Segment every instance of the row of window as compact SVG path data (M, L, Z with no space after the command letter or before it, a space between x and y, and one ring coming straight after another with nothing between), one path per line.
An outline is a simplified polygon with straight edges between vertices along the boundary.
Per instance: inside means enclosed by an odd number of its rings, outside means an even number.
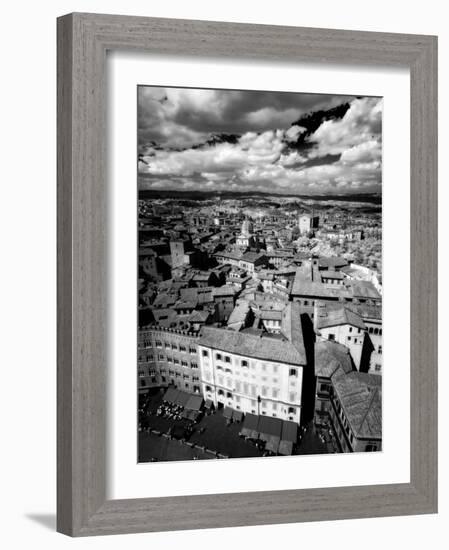
M231 362L231 357L226 355L224 356L220 353L216 353L214 358L218 361L223 361L226 363L230 364ZM248 361L242 359L239 364L243 367L248 367ZM209 351L207 350L202 350L202 356L208 359L209 355Z
M190 376L187 374L182 374L180 373L169 369L168 374L171 377L181 378L184 380L190 380ZM197 382L200 380L198 376L192 376L192 381Z
M326 278L323 278L323 282L327 284L333 284L342 285L344 284L342 280Z
M166 342L163 344L160 340L156 340L155 343L156 347L162 349L160 348L165 347L165 349L169 349L182 352L188 352L191 354L196 354L197 352L196 348L192 346L188 347L184 345L180 344L179 346L176 344Z
M225 397L228 399L234 399L235 403L240 403L241 399L240 396L233 396L232 392L227 392L222 389L217 389L217 396L221 397ZM287 408L288 414L292 415L296 414L297 410L296 407L291 407L291 406ZM274 412L278 410L278 403L271 402L271 408ZM261 409L267 409L269 404L265 401L261 401ZM205 385L206 392L212 393L213 391L211 386ZM251 400L251 406L256 407L257 403L257 400ZM252 411L254 415L256 412L256 408ZM266 414L264 411L262 414Z
M352 445L354 438L348 422L338 399L335 399L335 402L336 408L340 417L343 427Z
M218 364L216 368L218 372L219 371L224 371L225 373L232 374L232 370L229 368L225 368L219 365Z
M223 361L228 364L230 364L231 360L230 356L224 355L224 356L220 353L216 353L214 358L218 361ZM297 377L298 373L297 369L291 368L289 371L289 376ZM239 364L243 367L248 367L250 363L246 360L242 359ZM209 356L209 350L202 350L202 356L208 358ZM277 373L278 368L275 364L272 368L274 373ZM262 366L262 371L266 371L268 366L264 364ZM217 366L217 370L223 370L222 366ZM231 369L223 369L227 372L232 373Z
M175 357L167 356L166 356L162 354L158 354L158 360L161 361L166 362L170 364L180 365L183 367L187 368L198 369L198 365L197 362L191 361L189 364L189 362L185 360L181 360Z
M299 303L305 306L313 306L315 305L315 301L313 300L298 300L298 304Z

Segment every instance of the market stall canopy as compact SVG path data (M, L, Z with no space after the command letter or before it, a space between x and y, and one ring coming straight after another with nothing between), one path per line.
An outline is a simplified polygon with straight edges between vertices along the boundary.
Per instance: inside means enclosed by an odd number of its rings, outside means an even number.
M188 400L185 406L186 408L187 409L195 411L199 411L202 405L203 401L203 400L202 396L198 395L191 395Z
M234 410L232 414L232 419L236 422L240 422L243 418L243 413L240 411L238 411Z
M176 403L179 404L181 406L185 407L190 397L190 394L187 393L180 390L179 389Z
M242 428L240 435L247 437L252 437L253 432L255 435L254 439L257 439L258 435L258 427L259 417L248 412L245 416Z
M277 453L279 448L280 443L280 439L279 437L274 435L270 435L267 440L266 443L265 449L274 453Z
M293 451L293 444L291 441L281 440L279 446L278 453L285 456L292 455Z
M281 435L282 425L282 420L276 418L265 416L259 416L259 422L258 429L260 433L259 438L264 441L268 442L270 436L274 436L280 439Z
M298 426L296 423L289 421L284 420L282 423L282 427L281 440L296 443L297 439L297 436Z
M164 400L172 403L176 403L179 392L180 391L174 388L168 388L163 398Z
M223 411L223 417L229 419L231 419L233 415L233 410L229 407L225 407Z

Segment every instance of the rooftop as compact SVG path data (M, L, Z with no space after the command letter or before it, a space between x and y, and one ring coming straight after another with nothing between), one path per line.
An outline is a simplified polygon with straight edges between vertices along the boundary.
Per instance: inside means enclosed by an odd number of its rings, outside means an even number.
M198 344L226 352L233 353L247 357L252 358L291 364L298 365L305 365L306 361L305 352L301 353L291 342L272 338L262 335L258 336L253 334L212 327L204 327Z
M297 350L301 356L306 357L303 334L300 310L299 304L295 302L290 302L283 311L283 317L281 323L281 328L283 333L289 340Z
M351 297L351 293L347 289L342 286L335 285L335 287L331 288L323 283L317 281L313 281L302 278L300 273L300 275L295 276L292 287L291 294L296 295L319 297L338 300L341 297Z
M188 321L192 323L196 323L207 322L208 319L210 315L209 311L203 310L196 310L192 312L188 318Z
M165 308L171 306L175 304L177 300L176 296L169 294L158 294L155 299L153 305L154 308Z
M248 251L244 253L240 259L243 261L247 262L252 263L262 258L266 257L264 253Z
M350 282L354 298L373 299L382 299L379 293L372 282L368 281L355 280Z
M317 341L315 344L315 375L318 376L329 378L340 368L346 373L351 372L353 368L352 362L349 350L346 346L332 341Z
M188 288L180 290L181 299L188 301L196 301L201 304L213 301L213 295L214 287L205 287L201 288Z
M348 261L346 259L339 257L320 257L318 263L319 263L319 267L323 269L334 269L339 267L343 267L347 265L348 265Z
M234 329L240 330L245 323L248 314L250 309L250 307L247 301L242 301L236 305L231 313L226 324Z
M241 253L225 251L222 251L214 253L214 256L219 257L236 260L240 260L242 258L242 254Z
M365 320L370 320L368 319L377 320L382 320L382 305L356 304L348 304L347 307L356 313Z
M356 313L345 307L342 307L338 309L326 309L322 312L318 312L317 325L317 329L342 325L350 325L366 331L366 326L361 317Z
M381 388L382 378L376 375L355 371L345 374L342 369L338 369L332 377L332 381L335 392L341 404L350 425L355 436L361 438L367 438L380 439L382 436L382 401Z

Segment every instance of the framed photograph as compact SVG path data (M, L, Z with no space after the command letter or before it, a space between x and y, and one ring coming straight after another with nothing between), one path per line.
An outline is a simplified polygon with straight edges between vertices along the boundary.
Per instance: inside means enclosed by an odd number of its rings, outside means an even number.
M58 531L73 536L206 528L429 513L437 512L437 39L429 36L71 13L58 21Z

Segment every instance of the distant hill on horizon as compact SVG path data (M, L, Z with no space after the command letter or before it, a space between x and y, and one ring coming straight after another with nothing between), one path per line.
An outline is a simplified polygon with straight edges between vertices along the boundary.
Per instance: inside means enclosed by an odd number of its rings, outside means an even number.
M203 191L161 190L145 189L139 191L139 199L149 199L153 198L166 199L172 198L174 199L204 201L219 197L223 199L237 199L256 197L264 198L274 197L278 199L285 198L295 198L303 200L326 201L358 202L369 203L380 205L382 202L382 193L356 193L336 195L318 195L288 194L268 193L257 191L243 191L239 192L231 191Z

